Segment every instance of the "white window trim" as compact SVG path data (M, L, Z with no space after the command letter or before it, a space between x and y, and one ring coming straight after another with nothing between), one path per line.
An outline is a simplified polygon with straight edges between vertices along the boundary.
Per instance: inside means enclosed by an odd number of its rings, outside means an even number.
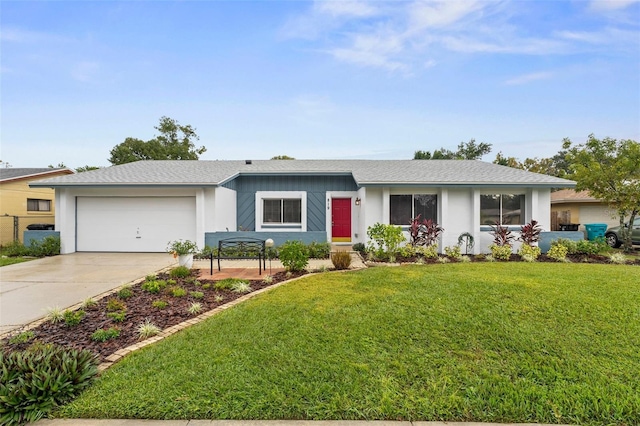
M256 232L263 232L272 231L281 232L307 232L307 193L304 191L257 191L255 197L255 216ZM301 223L283 224L265 224L263 221L263 199L301 199Z
M483 191L478 195L482 196L486 196L499 195L500 197L499 209L500 225L510 227L518 227L524 225L529 221L528 216L529 218L531 214L530 210L533 208L529 204L530 196L524 191L504 192L506 191L490 192ZM525 222L517 224L503 224L503 207L502 196L504 195L511 195L524 196L525 198L524 205L525 211L520 215L522 220ZM482 213L481 198L479 198L478 207L478 218L480 218ZM482 227L488 227L492 225L483 224L481 224Z

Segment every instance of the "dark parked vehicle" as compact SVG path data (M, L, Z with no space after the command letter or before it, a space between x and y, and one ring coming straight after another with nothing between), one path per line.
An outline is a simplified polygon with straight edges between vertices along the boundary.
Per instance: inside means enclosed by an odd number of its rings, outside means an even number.
M607 242L610 246L615 248L619 247L622 243L622 237L620 233L620 226L607 229L605 236ZM635 218L633 224L631 232L631 238L633 244L640 244L640 218Z
M54 230L56 225L52 224L29 224L31 225L27 225L26 229L29 230Z

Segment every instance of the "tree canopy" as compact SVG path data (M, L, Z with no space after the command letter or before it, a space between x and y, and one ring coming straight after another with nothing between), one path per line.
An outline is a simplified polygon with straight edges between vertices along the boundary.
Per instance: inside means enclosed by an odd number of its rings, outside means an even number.
M287 155L278 155L272 157L271 160L295 160L295 158Z
M569 163L572 174L567 177L577 182L577 190L588 190L594 197L606 202L618 211L620 219L621 233L626 251L631 249L631 230L634 219L640 212L640 144L632 140L618 140L607 137L603 139L598 139L591 133L586 143L573 146L571 141L567 137L563 141L563 148L567 151L566 158ZM625 228L625 218L629 219Z
M153 139L146 141L130 137L126 138L125 141L115 146L110 152L109 162L114 165L123 164L143 160L197 160L201 154L207 150L204 146L196 148L194 141L200 140L194 129L191 125L180 125L178 121L165 116L159 119L159 125L154 128L160 133Z
M569 172L570 174L569 164L566 159L566 150L561 150L555 156L548 158L527 158L522 162L514 157L506 157L499 151L493 162L495 164L526 170L531 172L544 174L559 177L566 177Z
M482 142L477 144L474 138L468 142L461 142L458 146L457 151L453 151L443 148L434 151L432 155L430 151L415 151L414 155L414 159L419 160L453 159L460 160L478 160L484 155L490 153L492 145Z

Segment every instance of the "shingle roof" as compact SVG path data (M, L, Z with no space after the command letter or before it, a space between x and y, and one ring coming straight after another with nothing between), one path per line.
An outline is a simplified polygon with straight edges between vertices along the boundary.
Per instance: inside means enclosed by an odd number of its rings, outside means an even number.
M601 202L599 199L595 198L591 195L589 191L576 191L572 189L562 189L564 190L556 191L551 193L551 204L571 203L576 202L596 203Z
M27 178L31 177L36 178L40 175L44 175L56 172L64 171L68 171L70 173L74 173L70 170L65 168L0 168L0 182L19 179Z
M480 161L464 160L258 160L247 164L243 161L168 161L142 161L44 180L31 185L52 187L77 186L178 185L219 185L231 180L238 175L312 175L351 174L359 186L379 185L519 185L553 187L574 187L576 182Z

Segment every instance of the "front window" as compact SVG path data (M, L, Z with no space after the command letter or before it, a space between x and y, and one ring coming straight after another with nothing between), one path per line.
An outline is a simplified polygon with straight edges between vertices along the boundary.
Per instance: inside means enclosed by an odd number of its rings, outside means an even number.
M301 199L263 199L263 223L268 224L300 224L302 220L302 212Z
M496 223L503 225L521 225L525 223L525 195L521 194L486 194L480 196L480 203L481 225L493 225Z
M307 193L304 191L257 191L255 201L255 230L259 232L263 231L307 232Z
M27 211L39 212L42 211L51 212L51 200L37 199L27 199Z
M431 194L411 194L407 195L390 195L390 224L395 225L408 226L412 219L420 215L421 219L430 219L437 223L437 195Z

